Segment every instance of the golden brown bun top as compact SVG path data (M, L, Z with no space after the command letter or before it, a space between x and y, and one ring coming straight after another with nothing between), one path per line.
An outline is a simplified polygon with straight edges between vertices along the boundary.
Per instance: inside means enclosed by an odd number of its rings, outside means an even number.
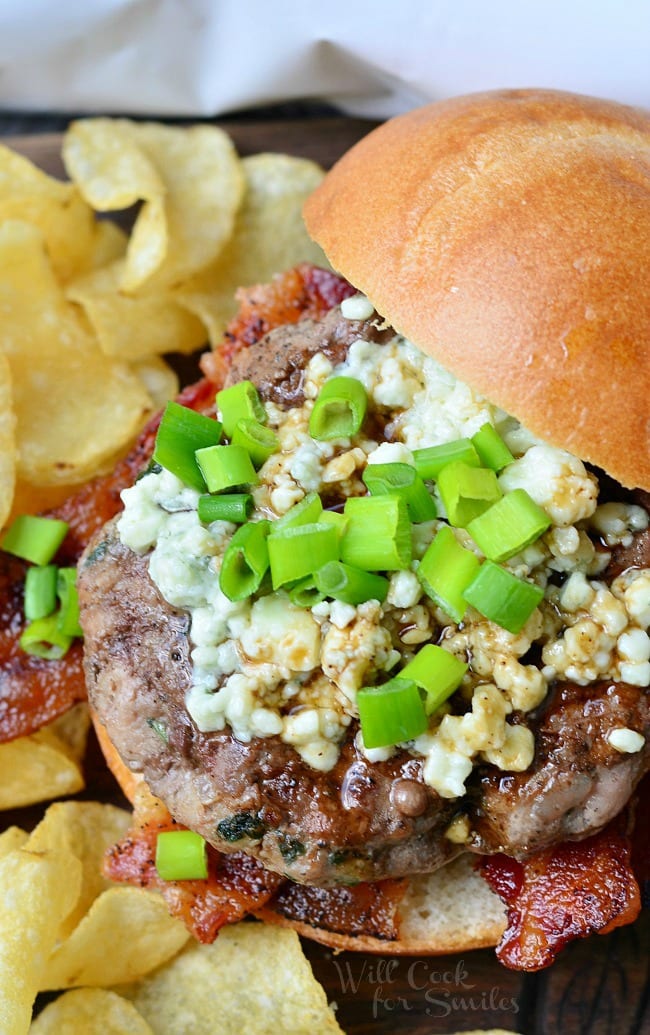
M368 296L378 310L398 331L547 441L600 466L628 487L650 488L650 115L645 111L587 97L545 90L512 90L471 95L429 105L386 122L355 146L333 169L305 206L307 229L325 250L332 265Z

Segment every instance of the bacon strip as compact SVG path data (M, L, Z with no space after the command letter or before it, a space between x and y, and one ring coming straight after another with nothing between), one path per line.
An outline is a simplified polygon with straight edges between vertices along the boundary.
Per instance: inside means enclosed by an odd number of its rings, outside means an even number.
M285 882L262 912L262 917L273 911L291 921L303 923L329 931L354 936L367 936L395 942L399 936L397 910L407 888L408 881L396 879L370 883L363 882L356 885L325 888L312 887L289 882Z
M615 821L601 832L580 842L568 842L541 853L522 863L503 855L487 857L480 862L478 868L494 892L500 896L508 908L508 926L497 948L497 956L504 965L513 969L535 971L549 966L563 947L575 938L582 938L594 933L605 933L634 921L640 912L639 888L630 865L630 842L619 822Z

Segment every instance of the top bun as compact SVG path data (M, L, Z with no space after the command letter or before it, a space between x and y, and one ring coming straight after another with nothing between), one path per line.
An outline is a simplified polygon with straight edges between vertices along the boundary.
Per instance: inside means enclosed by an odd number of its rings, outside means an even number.
M335 268L368 296L378 311L401 333L524 424L539 437L601 467L627 487L650 488L650 113L611 102L555 91L531 89L480 93L429 105L384 123L344 155L305 205L306 225Z

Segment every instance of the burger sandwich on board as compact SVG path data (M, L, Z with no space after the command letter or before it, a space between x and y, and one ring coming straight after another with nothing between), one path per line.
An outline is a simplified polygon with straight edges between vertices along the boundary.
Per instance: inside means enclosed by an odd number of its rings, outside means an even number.
M91 543L79 568L88 688L108 755L127 785L140 773L180 826L194 832L195 862L182 863L173 828L159 868L174 879L204 877L204 841L209 844L209 879L227 862L255 869L259 894L251 910L337 946L387 952L442 952L498 942L505 963L532 969L548 964L565 941L635 919L640 898L629 860L636 788L648 767L650 656L650 362L650 117L641 110L542 89L478 94L430 105L385 123L346 154L305 205L306 225L340 277L305 269L249 293L249 305L281 309L283 327L258 318L255 332L229 343L225 383L208 415L171 405L162 420L151 467L123 496L124 511ZM305 284L319 282L319 313L305 303ZM482 877L511 907L506 935L501 904ZM224 361L210 356L206 373Z

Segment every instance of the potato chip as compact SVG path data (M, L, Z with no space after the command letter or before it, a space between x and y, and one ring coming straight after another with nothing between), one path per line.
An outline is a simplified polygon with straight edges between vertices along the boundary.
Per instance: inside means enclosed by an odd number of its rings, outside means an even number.
M279 154L259 154L244 159L242 163L246 178L246 193L236 221L232 238L222 253L209 267L178 287L174 292L176 299L203 320L213 348L219 345L227 324L237 309L234 297L238 287L270 280L273 275L304 260L328 267L324 253L308 236L302 218L302 206L306 198L322 180L324 173L318 165L310 161Z
M0 745L0 810L16 808L78 792L84 788L84 778L79 762L72 757L68 748L48 726L35 733Z
M179 382L178 377L172 368L161 358L154 355L144 360L132 364L134 370L142 381L154 405L155 410L163 409L168 401L175 398L179 391Z
M28 841L25 847L11 852L0 859L0 886L3 890L0 900L0 1029L4 1035L23 1035L29 1028L33 1001L40 988L45 961L53 949L61 922L73 907L79 892L82 865L68 851L32 852Z
M44 238L53 268L58 278L64 282L90 266L89 257L96 246L97 232L94 212L83 199L77 187L49 176L25 158L0 145L0 221L19 219L30 223L40 230Z
M135 292L154 276L157 287L166 286L191 275L214 259L230 236L243 191L243 176L231 139L216 126L177 128L151 123L135 123L125 119L96 118L74 122L64 137L63 156L67 172L93 207L100 211L124 209L139 201L143 202L134 225L121 278L121 288L128 292Z
M69 300L82 306L97 336L100 346L106 355L129 360L135 360L172 351L185 353L192 352L205 343L206 337L204 327L198 318L179 305L168 292L146 292L133 297L119 290L124 264L123 259L92 272L68 285L66 295Z
M153 1031L131 1003L114 992L93 988L91 989L76 989L66 993L47 1006L33 1022L29 1030L29 1035L154 1035Z
M212 1035L217 1029L221 1035L241 1035L246 1032L262 1035L284 1032L294 1035L342 1033L328 1005L324 990L315 978L294 931L266 926L260 923L243 922L223 929L213 945L202 945L192 942L171 962L133 988L125 989L123 994L129 997L157 1035L178 1035L182 1032L190 1032L194 1035Z
M11 826L0 834L0 858L22 847L28 839L28 834L17 826Z
M87 737L91 721L87 703L79 702L50 723L49 728L66 747L71 757L80 763L84 758L87 742Z
M100 268L125 257L128 241L128 236L120 227L109 219L101 219L96 221L92 247L87 257L87 266L80 273Z
M15 419L12 407L11 374L9 363L0 351L0 529L2 529L7 521L11 512L15 486Z
M4 316L0 328L0 351L7 356L12 374L15 412L17 417L18 471L22 479L37 484L74 484L95 474L131 441L154 407L139 378L128 366L103 355L74 305L67 302L48 262L40 232L28 224L10 220L0 226L0 304Z
M158 893L134 887L113 887L99 895L71 934L55 950L46 963L41 979L41 989L56 989L87 985L102 987L131 982L159 967L177 954L191 936L181 921L170 916L163 898Z

